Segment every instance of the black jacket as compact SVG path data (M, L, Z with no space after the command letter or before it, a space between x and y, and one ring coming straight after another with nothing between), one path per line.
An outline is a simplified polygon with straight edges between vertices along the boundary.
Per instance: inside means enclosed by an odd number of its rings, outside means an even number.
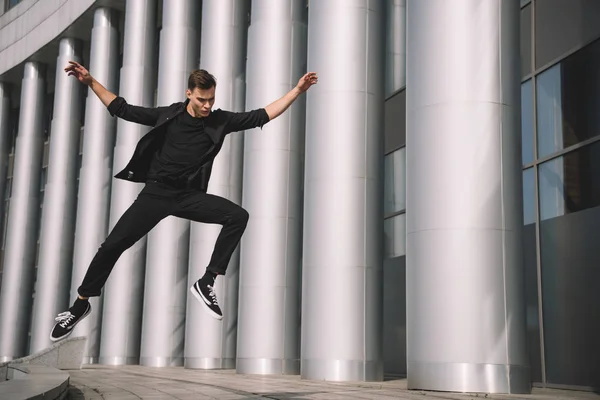
M154 154L163 146L167 125L179 114L184 112L189 101L175 103L165 107L149 108L129 105L123 97L117 97L107 107L111 116L116 116L128 121L154 127L139 140L131 159L125 168L114 177L134 182L146 182L148 173ZM213 145L207 153L203 155L200 168L187 178L187 186L206 192L212 168L213 160L220 150L225 137L228 133L261 127L269 121L269 117L264 108L260 108L249 112L231 112L218 109L211 112L209 116L204 118L204 130L211 138Z

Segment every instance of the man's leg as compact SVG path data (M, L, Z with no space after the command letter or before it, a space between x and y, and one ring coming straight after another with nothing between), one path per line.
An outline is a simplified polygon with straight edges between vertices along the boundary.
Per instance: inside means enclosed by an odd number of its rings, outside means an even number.
M51 336L51 341L58 341L68 336L76 324L84 318L92 311L87 298L95 296L99 296L103 287L120 255L146 234L162 219L168 215L169 209L169 202L145 188L135 201L119 220L105 241L100 247L89 266L82 283L78 290L79 297L70 309L58 315Z
M224 275L232 255L239 242L246 227L249 216L245 209L226 199L201 192L194 192L187 196L178 204L177 209L172 215L198 222L218 224L223 226L215 244L214 250L205 275L192 286L191 292L206 308L210 315L218 319L222 319L222 313L218 305L214 289L214 282L217 274Z

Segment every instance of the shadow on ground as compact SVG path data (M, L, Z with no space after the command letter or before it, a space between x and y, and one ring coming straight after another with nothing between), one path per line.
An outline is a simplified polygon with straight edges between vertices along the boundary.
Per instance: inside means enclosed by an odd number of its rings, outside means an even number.
M85 397L83 392L79 389L71 385L70 385L67 391L67 396L66 394L65 400L85 400Z

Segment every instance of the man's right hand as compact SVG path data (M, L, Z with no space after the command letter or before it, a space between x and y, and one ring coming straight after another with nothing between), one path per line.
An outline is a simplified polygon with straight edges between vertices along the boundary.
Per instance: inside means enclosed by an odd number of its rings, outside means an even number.
M88 85L92 91L96 94L103 104L107 107L117 96L109 91L92 77L87 69L78 63L74 61L69 61L69 65L65 68L65 72L70 76L74 76L76 78L82 83Z
M74 61L69 61L69 65L65 68L65 72L67 72L68 76L75 76L80 82L84 84L89 85L93 82L93 78L90 74L88 70L78 63Z

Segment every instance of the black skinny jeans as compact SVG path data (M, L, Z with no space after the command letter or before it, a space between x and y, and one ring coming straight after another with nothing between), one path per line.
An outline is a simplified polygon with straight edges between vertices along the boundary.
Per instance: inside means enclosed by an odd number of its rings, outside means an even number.
M121 254L145 235L164 218L168 216L174 216L198 222L218 224L223 226L215 244L214 250L207 270L224 275L232 254L237 246L246 227L249 216L246 210L229 200L192 189L176 189L159 182L149 182L140 193L136 200L122 216L99 249L91 262L81 285L78 289L78 293L83 297L99 296L113 268Z

